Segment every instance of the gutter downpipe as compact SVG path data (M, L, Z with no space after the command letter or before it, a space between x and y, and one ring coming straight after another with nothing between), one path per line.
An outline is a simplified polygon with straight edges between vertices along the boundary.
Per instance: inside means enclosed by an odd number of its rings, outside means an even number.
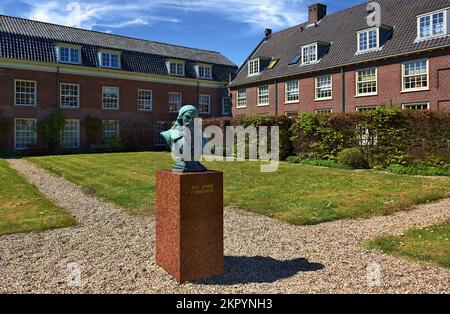
M341 67L341 112L345 113L346 111L346 106L345 89L345 74L344 67Z
M278 83L276 78L274 82L275 84L275 116L278 116Z

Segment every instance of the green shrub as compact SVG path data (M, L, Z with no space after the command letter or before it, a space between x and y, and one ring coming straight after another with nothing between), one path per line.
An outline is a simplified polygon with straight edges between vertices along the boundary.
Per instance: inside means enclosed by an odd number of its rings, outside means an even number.
M356 148L347 148L349 149L345 149L338 154L338 160L340 164L348 166L354 169L366 169L370 168L369 163L366 157L362 151L360 149Z
M291 156L286 159L290 163L299 164L303 164L307 165L324 167L351 170L352 168L348 166L340 164L333 160L325 160L315 159L303 158L300 156Z
M60 135L61 131L63 130L66 123L66 120L62 111L60 108L56 108L50 115L39 123L38 128L43 140L44 144L48 145L50 151L55 151L59 145Z
M115 137L114 137L105 141L105 145L113 151L120 151L124 150L124 145L120 139Z
M433 176L450 176L450 169L447 168L447 169L435 167L406 167L401 165L395 164L389 166L387 170L390 172L398 174L414 175Z

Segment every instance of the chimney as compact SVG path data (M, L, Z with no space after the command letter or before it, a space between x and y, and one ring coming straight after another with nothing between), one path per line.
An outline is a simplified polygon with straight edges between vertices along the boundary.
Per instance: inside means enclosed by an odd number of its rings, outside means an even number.
M265 38L266 40L270 38L272 34L272 29L266 29L265 32Z
M311 24L315 23L319 21L324 17L326 16L327 10L327 6L319 3L309 6L309 24Z

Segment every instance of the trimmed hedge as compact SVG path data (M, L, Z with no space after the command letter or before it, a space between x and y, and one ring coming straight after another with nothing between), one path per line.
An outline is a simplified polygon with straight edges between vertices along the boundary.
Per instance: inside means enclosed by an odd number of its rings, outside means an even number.
M367 157L371 167L386 167L392 164L397 164L405 166L437 166L441 167L450 163L449 145L450 141L450 111L412 110L404 110L388 107L362 113L348 113L322 114L306 113L300 114L291 129L294 153L307 158L336 160L338 153L347 148L357 147L361 149Z
M279 141L280 147L280 159L285 159L292 154L291 131L292 121L289 117L283 116L259 115L247 115L235 117L237 118L228 117L205 119L203 121L203 128L214 125L220 127L223 131L225 136L227 126L241 126L245 128L249 126L255 126L258 130L260 126L278 126L280 130L280 137ZM270 130L268 130L268 136L270 142ZM224 145L225 144L225 138L224 139Z

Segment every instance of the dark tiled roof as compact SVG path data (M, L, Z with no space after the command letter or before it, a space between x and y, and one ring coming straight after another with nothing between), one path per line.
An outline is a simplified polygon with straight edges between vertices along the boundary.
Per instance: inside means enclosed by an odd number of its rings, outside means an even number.
M261 45L251 58L265 57L270 56L280 60L273 69L263 71L259 76L247 77L247 64L244 64L231 85L233 87L281 77L289 76L356 63L437 47L450 45L450 36L423 41L415 43L417 35L417 16L429 12L444 8L450 7L450 0L377 0L381 7L382 24L392 27L392 36L380 50L362 54L357 54L357 31L368 28L365 19L367 15L366 9L367 3L356 6L324 17L317 27L306 27L306 23L275 33ZM301 46L318 41L330 43L329 50L318 63L310 65L289 65L292 57L301 53Z
M42 62L57 63L55 48L56 43L65 43L81 45L83 66L99 67L97 52L102 48L122 51L122 70L135 72L168 75L165 62L169 58L181 59L186 61L186 77L195 78L194 65L199 62L213 64L213 79L219 81L228 81L229 72L234 72L236 67L232 62L217 52L203 50L160 43L74 28L0 15L0 57Z

